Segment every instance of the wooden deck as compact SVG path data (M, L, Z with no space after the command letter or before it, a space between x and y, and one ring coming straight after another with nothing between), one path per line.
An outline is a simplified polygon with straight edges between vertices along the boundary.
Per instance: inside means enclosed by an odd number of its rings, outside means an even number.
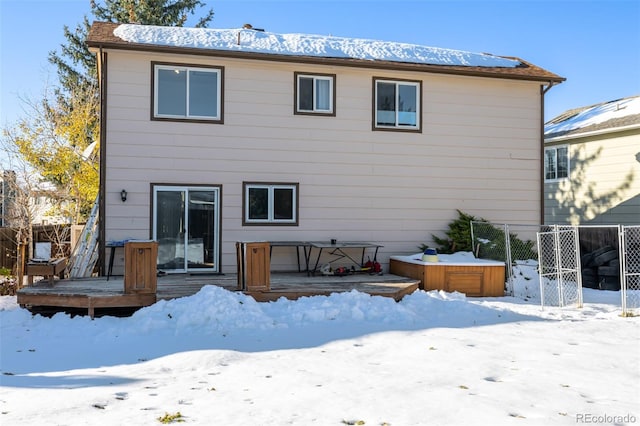
M63 311L87 314L92 317L103 314L113 314L118 311L130 314L141 307L150 305L159 300L167 300L192 295L198 292L205 285L216 285L232 291L237 291L237 274L213 275L198 275L181 274L161 276L157 280L157 292L153 294L125 294L123 277L101 277L93 278L56 280L52 287L47 280L40 280L17 291L17 303L33 312L48 313ZM293 300L304 296L327 295L337 292L359 291L373 295L391 297L398 301L418 288L419 280L390 274L378 275L358 274L341 277L335 276L309 276L305 273L271 273L270 282L270 291L260 292L244 292L260 302L274 301L282 297Z

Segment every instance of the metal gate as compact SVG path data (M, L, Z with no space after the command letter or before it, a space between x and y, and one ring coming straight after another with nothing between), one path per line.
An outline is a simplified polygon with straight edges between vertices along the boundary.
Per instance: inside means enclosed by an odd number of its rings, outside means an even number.
M537 240L539 260L538 268L539 272L540 294L541 305L562 307L572 305L579 307L583 306L579 242L577 228L569 226L554 226L552 231L537 233Z
M620 243L622 256L620 256L622 269L621 292L623 316L632 316L640 314L636 311L640 308L640 226L622 226L620 234Z
M471 240L474 254L477 258L505 261L505 295L515 296L514 288L516 281L523 277L528 280L531 275L537 275L536 269L538 257L535 246L536 232L549 230L550 226L523 224L504 224L476 221L470 221ZM537 293L537 289L533 290Z

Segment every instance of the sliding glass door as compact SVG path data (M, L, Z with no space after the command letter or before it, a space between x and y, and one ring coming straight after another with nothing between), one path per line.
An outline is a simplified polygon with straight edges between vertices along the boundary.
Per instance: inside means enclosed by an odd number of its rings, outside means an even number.
M218 187L153 186L153 239L159 242L158 253L158 270L170 273L201 272L218 272L219 246L220 191Z

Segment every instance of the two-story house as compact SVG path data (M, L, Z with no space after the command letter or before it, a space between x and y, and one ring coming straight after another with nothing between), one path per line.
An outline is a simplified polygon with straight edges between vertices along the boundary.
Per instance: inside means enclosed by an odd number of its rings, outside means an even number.
M252 29L196 29L95 22L86 41L98 59L101 90L101 248L103 255L105 241L147 237L159 241L158 266L167 272L236 272L235 241L330 240L372 241L382 245L378 258L385 266L390 255L411 253L447 228L457 209L495 221L538 224L542 221L542 188L544 92L565 79L521 59L400 43L300 34L278 34ZM272 253L273 270L295 269L295 258L284 250Z

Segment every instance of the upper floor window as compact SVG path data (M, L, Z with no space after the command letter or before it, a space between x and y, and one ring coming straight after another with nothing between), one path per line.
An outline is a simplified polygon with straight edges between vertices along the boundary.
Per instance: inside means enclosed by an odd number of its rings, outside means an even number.
M416 81L399 81L374 78L374 129L420 130L421 83Z
M544 165L545 180L555 180L567 178L569 177L569 167L568 146L556 146L554 147L545 148Z
M306 74L295 72L295 114L310 114L335 115L335 75L327 74Z
M218 67L190 66L171 64L153 63L153 119L181 119L212 122L222 122L222 86L223 68Z
M289 183L278 184L245 182L243 185L244 201L243 225L297 225L298 221L298 183Z

